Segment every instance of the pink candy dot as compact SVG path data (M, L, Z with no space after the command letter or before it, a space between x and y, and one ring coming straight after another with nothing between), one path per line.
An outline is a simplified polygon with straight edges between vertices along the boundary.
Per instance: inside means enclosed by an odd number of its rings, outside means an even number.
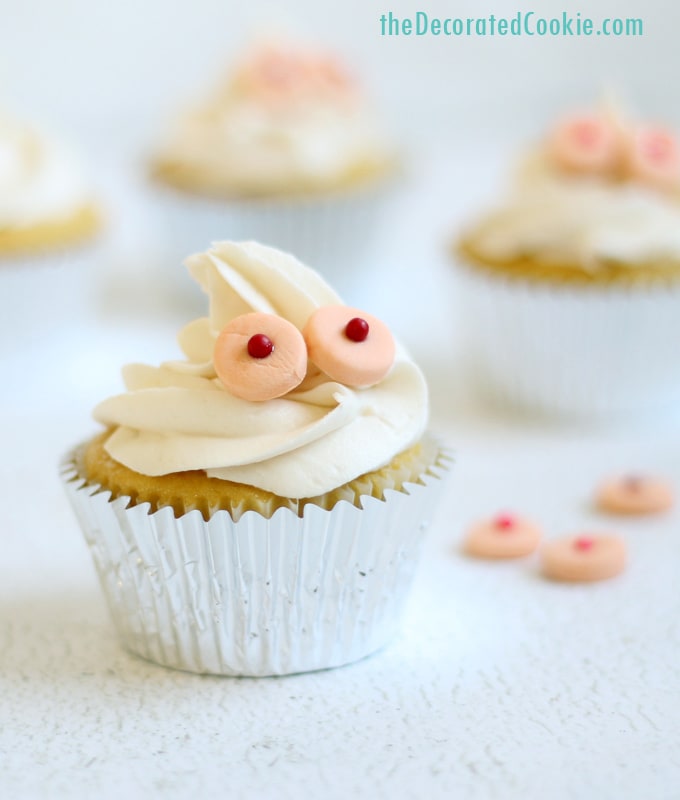
M627 490L633 492L639 491L642 487L643 482L642 478L632 475L634 476L629 476L624 479L624 485Z
M586 552L592 549L595 543L594 539L587 537L580 537L574 540L574 549L582 552Z
M598 129L595 123L588 121L583 121L574 124L573 133L575 140L583 146L588 147L594 144L598 138Z
M653 160L663 162L669 155L671 151L671 146L668 139L660 135L652 135L647 142L645 148L648 157Z
M499 514L494 520L494 527L500 531L508 531L515 526L515 521L513 517L509 514Z

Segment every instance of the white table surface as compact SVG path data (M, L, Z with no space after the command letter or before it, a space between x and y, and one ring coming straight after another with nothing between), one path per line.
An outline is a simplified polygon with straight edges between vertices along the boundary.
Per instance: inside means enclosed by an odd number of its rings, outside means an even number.
M3 452L0 569L0 797L5 798L369 798L508 798L671 800L680 797L680 509L658 519L621 521L600 517L591 507L592 490L601 477L618 470L653 471L669 477L680 490L680 425L658 420L604 430L549 424L497 408L475 394L455 313L455 286L440 248L446 228L468 211L462 192L451 189L467 175L464 164L442 167L434 160L395 207L372 270L355 296L391 322L423 363L432 388L433 426L455 450L457 462L431 532L399 640L371 658L341 669L278 679L219 679L169 671L126 654L116 641L87 551L56 476L59 454L95 429L88 413L95 402L119 387L119 365L134 358L152 362L174 355L173 335L187 312L164 309L155 283L145 277L140 217L120 224L98 280L108 299L90 319L58 329L40 348L27 345L2 356L3 394L0 404L0 444ZM551 537L582 529L619 531L630 547L630 566L621 578L591 586L556 585L539 578L534 559L499 565L466 560L457 550L463 530L474 519L509 507L534 517ZM135 202L131 185L121 182L110 188L118 212ZM420 301L408 305L416 274Z

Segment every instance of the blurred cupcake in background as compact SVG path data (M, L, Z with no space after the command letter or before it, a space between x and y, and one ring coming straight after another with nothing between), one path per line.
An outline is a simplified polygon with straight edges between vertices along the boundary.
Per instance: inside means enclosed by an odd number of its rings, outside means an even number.
M210 241L225 238L257 239L295 253L325 272L346 273L348 260L356 258L369 241L397 167L395 150L378 125L360 84L335 57L323 51L276 40L258 43L237 62L228 80L207 101L181 117L160 146L152 166L153 181L161 190L168 231L175 235L178 269L181 257Z
M677 361L680 332L680 145L674 134L656 125L628 120L612 108L563 119L523 160L507 197L500 206L470 225L455 244L456 258L464 267L461 272L470 343L479 376L497 395L525 408L572 416L609 418L621 414L680 411L680 372Z
M60 324L87 306L84 292L90 283L82 273L83 268L92 269L92 264L85 265L83 248L95 238L101 227L100 213L84 180L80 166L74 156L60 144L24 123L0 114L0 295L2 328L12 332L12 346L26 335L39 335L39 328ZM30 316L32 326L21 324Z

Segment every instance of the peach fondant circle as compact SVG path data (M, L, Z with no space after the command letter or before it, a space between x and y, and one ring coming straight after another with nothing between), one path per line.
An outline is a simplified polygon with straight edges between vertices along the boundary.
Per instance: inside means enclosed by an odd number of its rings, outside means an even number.
M599 487L596 500L600 509L609 513L625 515L640 515L660 513L671 508L674 502L674 496L672 488L662 479L650 476L636 476L632 475L612 478L605 481Z
M395 355L395 343L389 328L379 319L363 311L343 305L321 307L314 312L305 325L303 332L310 360L333 380L354 387L364 387L376 384L386 376L392 366ZM358 342L349 339L345 334L347 323L354 318L362 318L368 323L369 331L365 340Z
M542 572L548 578L559 581L574 582L586 582L602 580L616 576L624 570L626 563L626 549L624 543L618 536L607 534L592 534L584 533L551 541L545 544L541 551Z
M586 116L582 117L572 117L562 122L554 131L550 143L550 149L555 162L564 169L575 172L608 173L615 169L620 153L620 146L616 130L605 120L595 116Z
M298 386L306 375L307 355L304 340L299 330L291 323L281 317L259 312L254 312L234 318L220 333L215 344L213 361L217 375L229 392L239 398L251 401L265 401L282 396ZM248 342L255 334L265 334L273 344L273 351L265 358L254 358L248 354Z
M509 515L500 515L494 518L478 522L472 525L465 538L463 549L469 555L480 558L493 559L517 558L529 555L537 549L541 536L541 530L531 522L522 518Z

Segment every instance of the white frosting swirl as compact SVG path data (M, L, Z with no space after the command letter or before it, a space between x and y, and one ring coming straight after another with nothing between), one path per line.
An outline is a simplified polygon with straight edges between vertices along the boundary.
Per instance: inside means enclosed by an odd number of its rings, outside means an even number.
M357 164L385 164L384 146L363 114L325 107L310 109L304 114L286 114L244 103L216 114L197 113L183 122L162 153L161 160L175 161L187 169L194 170L202 185L211 187L216 191L222 188L236 193L251 194L322 188L343 180Z
M567 176L552 169L543 155L527 161L519 174L511 195L502 207L486 216L468 231L465 238L472 250L482 257L494 261L507 261L527 256L545 263L577 264L589 271L596 271L601 263L611 260L632 267L644 263L680 260L680 205L674 196L635 183L618 183L594 177Z
M187 360L166 363L157 368L132 364L123 371L128 392L103 401L94 411L95 419L116 429L105 445L113 459L144 475L159 475L186 470L205 470L209 476L255 486L285 497L300 498L323 494L367 472L382 467L420 438L427 421L427 390L422 374L400 346L390 374L374 387L353 390L322 375L315 376L285 397L264 402L249 402L229 395L217 378L212 361L215 340L222 328L234 317L253 311L280 315L301 329L316 308L342 302L319 275L285 253L257 244L223 242L188 260L189 271L210 297L209 317L195 320L182 330L178 340Z
M4 117L0 117L0 228L21 228L44 222L69 218L88 203L88 197L77 162L68 152L55 143L39 136L29 127Z
M207 103L180 119L159 152L157 163L179 169L185 178L183 185L194 181L196 189L247 195L256 195L331 189L342 185L353 175L372 176L385 171L394 161L394 155L376 121L375 117L355 88L310 92L292 92L277 99L275 94L259 92L247 83L237 70L231 81Z

